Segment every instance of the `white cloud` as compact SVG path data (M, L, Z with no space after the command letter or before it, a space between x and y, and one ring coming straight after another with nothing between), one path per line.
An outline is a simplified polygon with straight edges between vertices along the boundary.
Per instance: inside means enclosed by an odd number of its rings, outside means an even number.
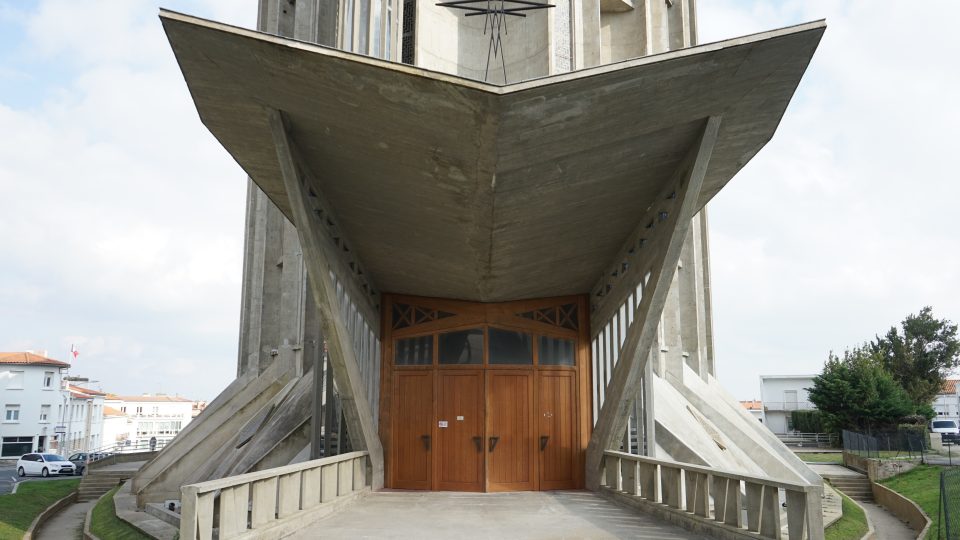
M698 3L701 33L710 40L826 17L828 27L810 68L773 141L720 193L711 207L717 354L721 380L742 399L759 396L758 374L818 372L830 349L839 350L869 339L929 303L939 316L960 320L960 260L954 235L959 223L954 204L960 193L950 160L960 118L953 90L960 85L960 71L951 68L960 52L960 44L953 37L960 4L946 2L925 6L923 24L908 19L893 4L872 2L788 2L764 5L702 0Z
M14 19L8 9L2 15L23 24L27 41L18 47L59 70L32 102L15 106L0 100L0 191L3 195L0 217L0 251L5 262L0 269L0 305L16 307L0 312L0 349L48 349L51 355L67 360L70 343L78 344L82 351L73 371L99 381L111 391L133 393L163 389L211 399L235 372L246 176L201 125L159 23L156 4L148 2L79 2L50 0ZM247 26L254 23L257 3L225 1L175 7Z

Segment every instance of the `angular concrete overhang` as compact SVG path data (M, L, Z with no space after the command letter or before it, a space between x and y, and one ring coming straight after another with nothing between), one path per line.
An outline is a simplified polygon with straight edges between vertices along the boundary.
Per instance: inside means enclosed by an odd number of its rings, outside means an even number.
M822 21L505 86L496 86L164 11L161 19L203 123L287 217L291 216L266 111L281 110L313 188L332 207L340 229L381 291L482 301L494 301L584 293L590 290L699 136L708 116L722 114L722 124L698 204L705 204L771 139L826 28Z

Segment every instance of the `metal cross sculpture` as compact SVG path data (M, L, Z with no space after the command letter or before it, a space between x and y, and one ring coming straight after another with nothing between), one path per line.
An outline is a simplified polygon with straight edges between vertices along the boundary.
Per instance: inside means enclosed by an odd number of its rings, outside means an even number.
M467 11L466 17L485 15L484 34L485 36L489 28L490 36L484 81L488 78L491 55L495 58L499 55L502 62L504 82L507 83L506 66L502 41L502 34L507 34L506 16L527 17L523 12L556 7L552 4L530 0L450 0L452 1L441 2L435 5Z

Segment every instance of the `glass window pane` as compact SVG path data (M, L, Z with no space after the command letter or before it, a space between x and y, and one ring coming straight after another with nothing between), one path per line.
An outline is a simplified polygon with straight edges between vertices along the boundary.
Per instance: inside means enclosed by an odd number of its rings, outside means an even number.
M575 366L575 352L573 340L540 336L538 345L539 347L539 365L550 365Z
M447 364L478 365L482 363L483 355L483 329L470 329L463 331L440 333L439 338L439 364Z
M431 365L433 361L432 357L433 351L433 335L401 339L396 340L394 363L396 365Z
M528 365L533 363L532 346L532 340L530 334L523 332L519 332L490 328L489 332L490 348L490 364L513 364Z

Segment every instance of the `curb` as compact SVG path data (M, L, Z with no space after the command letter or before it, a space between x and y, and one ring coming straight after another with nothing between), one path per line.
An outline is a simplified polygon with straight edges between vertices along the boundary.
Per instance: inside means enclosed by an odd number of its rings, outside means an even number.
M90 508L86 514L84 521L83 532L83 536L84 540L101 540L99 537L93 534L90 528L92 521L92 513L96 506L109 494L111 490L105 493L98 498Z

